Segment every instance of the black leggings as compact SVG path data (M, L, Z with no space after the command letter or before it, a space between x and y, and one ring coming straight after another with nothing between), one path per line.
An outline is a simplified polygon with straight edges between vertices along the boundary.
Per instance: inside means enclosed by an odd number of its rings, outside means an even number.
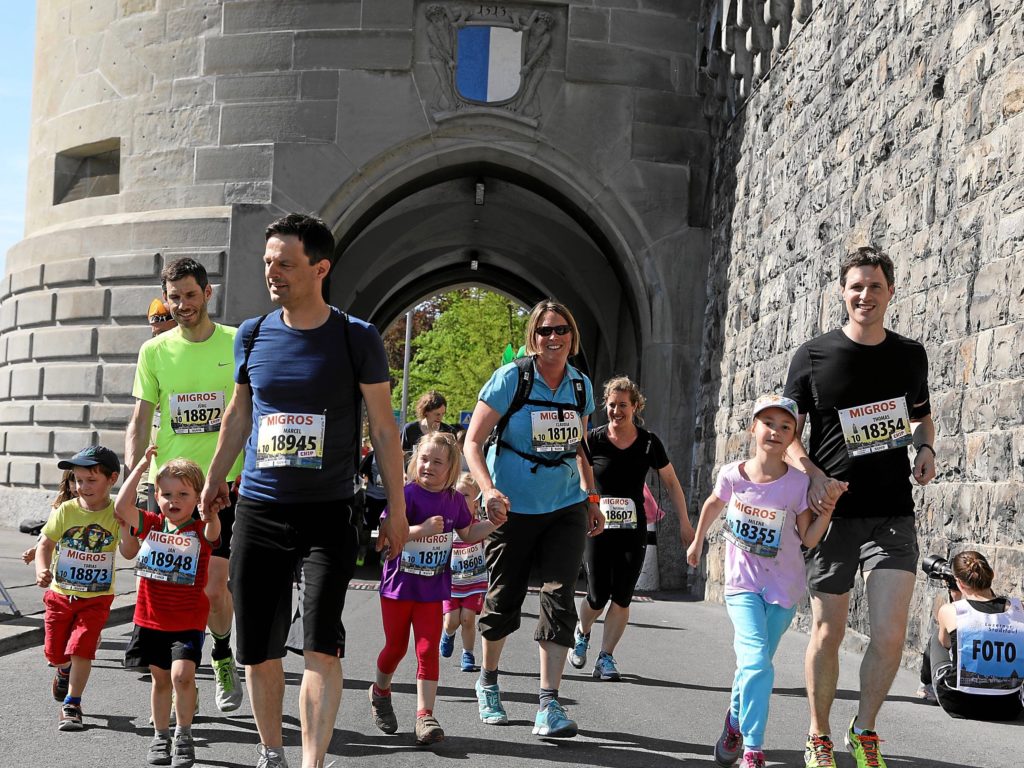
M949 650L942 645L936 632L932 636L923 656L921 674L921 683L933 685L938 703L946 713L955 718L989 721L1011 721L1018 718L1024 708L1021 698L1021 693L994 695L983 695L966 693L955 689L957 670Z

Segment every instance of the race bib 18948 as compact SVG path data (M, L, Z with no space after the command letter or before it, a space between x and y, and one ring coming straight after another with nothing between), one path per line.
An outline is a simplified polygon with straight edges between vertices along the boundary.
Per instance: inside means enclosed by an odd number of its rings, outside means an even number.
M603 496L600 499L600 509L606 520L605 529L636 529L638 524L637 512L635 502L629 498L623 498Z
M580 416L575 410L564 410L561 418L558 410L540 410L531 413L532 436L532 449L538 453L549 452L560 452L565 453L575 451L582 438L582 422Z
M136 560L136 574L141 577L174 584L191 585L195 583L198 569L200 550L200 542L197 534L192 531L185 533L173 533L151 530L143 542Z
M219 431L225 408L225 396L223 391L171 393L169 397L169 405L172 431L177 434L195 434Z
M726 538L736 547L752 554L765 557L774 557L778 554L782 533L786 518L786 511L759 507L745 503L733 497L728 506L725 531Z
M54 583L61 589L80 592L105 592L110 589L113 576L114 552L101 552L81 551L61 546L58 551L56 566L54 570Z
M454 531L443 533L435 534L420 540L409 540L401 552L399 568L404 572L424 576L433 576L439 574L447 567L454 540Z
M911 425L905 396L886 400L838 410L839 417L848 454L852 457L908 446L912 441Z
M322 414L275 413L262 416L259 422L256 461L257 468L289 467L322 469L326 415Z

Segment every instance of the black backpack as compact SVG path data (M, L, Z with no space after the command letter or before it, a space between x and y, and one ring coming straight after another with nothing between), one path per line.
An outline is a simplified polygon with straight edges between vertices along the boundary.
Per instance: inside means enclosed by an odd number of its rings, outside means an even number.
M509 408L501 417L484 444L484 453L493 445L496 457L503 447L512 451L532 464L531 472L535 474L540 466L557 467L575 458L576 451L561 454L557 459L519 451L501 439L512 415L526 405L538 405L557 408L561 417L564 410L575 410L581 417L586 406L586 391L583 379L571 379L575 401L573 405L543 400L529 399L534 381L534 356L518 357L514 362L517 368L517 385ZM588 463L592 463L589 449L584 435L581 439Z

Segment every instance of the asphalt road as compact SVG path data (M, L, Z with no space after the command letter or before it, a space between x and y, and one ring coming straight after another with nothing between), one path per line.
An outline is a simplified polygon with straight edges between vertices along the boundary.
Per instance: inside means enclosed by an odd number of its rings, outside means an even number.
M435 712L449 737L430 750L414 747L412 729L415 713L415 659L406 658L396 675L394 688L400 731L391 737L377 732L370 719L366 692L382 639L377 594L372 589L351 589L344 617L349 637L345 694L328 756L338 766L418 767L450 765L538 768L546 763L620 768L684 768L711 765L711 753L728 701L733 662L731 625L721 605L663 599L633 604L632 623L616 656L624 678L620 683L600 682L570 668L561 688L561 699L580 726L580 737L566 741L540 740L530 734L538 687L536 647L531 638L537 607L535 595L526 599L524 626L506 645L501 684L511 723L503 728L479 723L472 686L476 675L460 672L453 659L442 661L441 687ZM57 706L48 693L51 675L38 645L0 657L0 765L86 768L143 766L151 731L147 724L149 686L145 677L122 670L121 659L132 625L122 624L107 627L84 701L86 729L76 734L56 730ZM901 671L879 725L888 766L983 767L1016 763L1024 746L1024 724L990 724L955 720L914 698L915 675ZM801 766L807 718L803 687L802 656L807 637L791 631L781 643L767 741L769 764ZM199 766L254 766L256 730L247 704L228 717L214 710L212 673L206 664L200 670L201 712L194 726ZM297 701L302 659L287 657L286 750L291 766L300 766ZM839 694L834 711L834 729L841 734L855 710L858 656L844 654ZM841 747L837 750L840 767L855 764Z

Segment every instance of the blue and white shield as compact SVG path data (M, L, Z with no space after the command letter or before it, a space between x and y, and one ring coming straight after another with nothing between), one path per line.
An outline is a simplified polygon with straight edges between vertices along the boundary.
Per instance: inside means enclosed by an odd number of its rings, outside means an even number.
M521 86L521 69L523 65L523 32L500 26L474 25L458 29L455 80L458 93L465 99L481 103L495 103L509 100L517 94Z

